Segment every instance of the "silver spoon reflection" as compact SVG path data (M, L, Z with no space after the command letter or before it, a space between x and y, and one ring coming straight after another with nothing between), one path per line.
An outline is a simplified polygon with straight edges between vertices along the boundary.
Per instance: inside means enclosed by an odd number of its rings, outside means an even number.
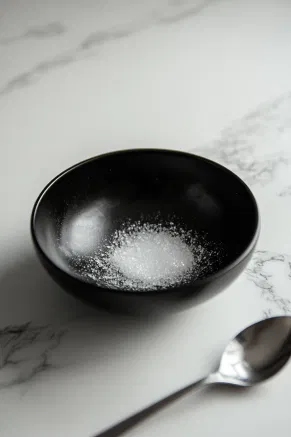
M95 436L96 437L115 437L119 436L140 422L178 398L196 388L210 384L219 383L245 387L249 387L267 380L281 370L291 356L291 316L281 316L263 320L250 326L237 335L227 346L224 351L217 371L200 380L193 383L142 410Z

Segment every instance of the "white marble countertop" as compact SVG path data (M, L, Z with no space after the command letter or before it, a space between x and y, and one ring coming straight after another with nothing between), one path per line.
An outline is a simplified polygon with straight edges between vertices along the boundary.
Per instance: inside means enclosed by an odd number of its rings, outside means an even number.
M230 337L246 325L264 316L291 313L291 243L290 230L291 208L291 3L285 0L150 0L146 1L122 0L44 1L2 0L0 7L0 139L1 216L0 224L0 435L4 437L89 437L124 416L211 370L221 350ZM179 149L199 153L218 161L235 171L250 185L258 200L262 217L262 231L257 250L249 267L236 283L219 296L199 307L160 321L116 318L85 307L54 285L37 261L30 242L29 217L34 200L45 184L60 171L81 160L105 151L133 147L153 147ZM201 392L184 399L127 435L133 436L216 436L223 433L224 437L254 435L289 437L291 392L289 385L291 370L291 365L277 377L259 388L242 392L219 390Z

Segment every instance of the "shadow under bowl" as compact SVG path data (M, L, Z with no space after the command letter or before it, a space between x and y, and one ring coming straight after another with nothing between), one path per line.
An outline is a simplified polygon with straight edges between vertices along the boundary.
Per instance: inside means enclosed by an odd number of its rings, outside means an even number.
M31 223L32 238L40 260L53 279L68 292L91 305L126 312L169 312L186 308L204 301L217 294L233 282L243 270L250 259L259 236L259 215L256 200L247 185L236 175L222 166L205 158L181 152L155 149L138 149L120 151L98 156L75 165L59 175L46 186L37 199L32 212ZM150 289L146 291L131 290L111 286L101 274L93 279L85 272L88 261L122 225L126 220L149 222L155 224L166 223L177 220L184 227L197 235L206 235L209 240L220 245L223 255L207 270L200 276L166 289Z

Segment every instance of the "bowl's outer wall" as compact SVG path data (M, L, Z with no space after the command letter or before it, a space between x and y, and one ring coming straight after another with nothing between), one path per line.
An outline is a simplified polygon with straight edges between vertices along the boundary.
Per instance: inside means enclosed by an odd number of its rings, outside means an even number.
M54 280L71 294L93 305L126 310L164 310L178 309L203 302L218 293L232 282L245 267L251 256L259 236L259 216L256 202L248 187L233 173L221 166L209 160L182 152L147 149L116 152L91 159L72 167L54 179L41 193L34 206L31 222L32 238L41 261ZM130 218L136 221L145 210L158 223L173 212L182 218L187 226L199 232L206 231L214 241L222 241L226 250L216 273L208 275L200 280L195 279L186 286L178 286L174 289L146 292L133 292L121 290L112 290L100 282L90 283L84 276L82 270L75 271L70 263L70 249L80 232L80 226L74 235L75 224L87 217L89 210L92 221L103 217L104 226L95 226L99 233L104 232L103 238L111 234L118 225L118 221ZM96 241L88 236L80 241ZM82 253L88 247L83 245Z

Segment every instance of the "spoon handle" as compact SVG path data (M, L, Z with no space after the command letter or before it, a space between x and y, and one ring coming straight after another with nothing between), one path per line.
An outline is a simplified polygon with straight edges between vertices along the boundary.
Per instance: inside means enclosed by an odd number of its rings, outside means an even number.
M161 400L154 403L142 410L123 420L102 432L93 437L117 437L121 435L128 430L168 405L182 396L193 390L205 386L209 381L209 377L205 377L181 389Z

